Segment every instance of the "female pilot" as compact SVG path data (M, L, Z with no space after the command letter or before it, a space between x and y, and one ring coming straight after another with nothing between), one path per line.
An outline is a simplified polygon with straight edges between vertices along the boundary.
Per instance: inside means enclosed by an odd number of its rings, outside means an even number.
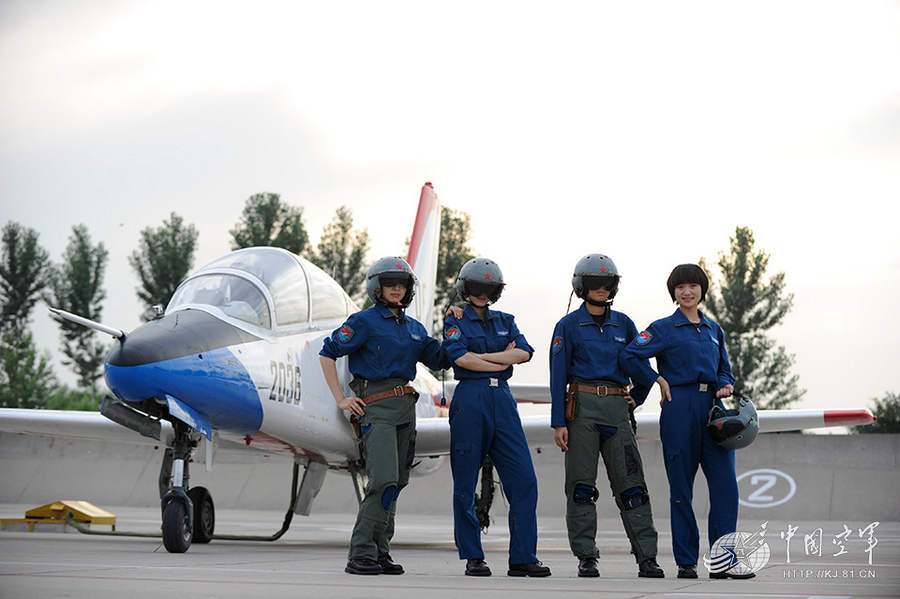
M626 314L610 309L618 289L620 275L610 257L601 254L590 254L577 261L572 280L573 292L585 300L580 308L561 319L554 330L550 351L551 425L554 429L556 443L565 453L565 492L567 500L566 519L570 548L579 560L578 577L598 577L597 560L599 552L595 542L597 521L595 502L601 493L596 486L598 459L602 456L612 492L639 568L638 576L657 578L665 576L656 562L658 536L653 525L650 501L640 456L631 423L631 411L637 402L643 402L651 386L636 388L629 393L629 378L619 365L619 357L626 344L637 336L636 326ZM571 408L566 414L565 401L571 402Z
M672 315L654 322L628 345L622 355L622 365L632 379L649 387L656 381L661 391L660 432L670 492L670 514L674 552L679 578L697 578L696 566L699 548L699 532L692 507L693 484L698 466L702 466L708 484L710 500L708 535L710 545L724 535L735 532L738 510L738 489L736 480L734 451L719 446L706 430L710 411L714 405L722 406L721 399L733 395L734 383L722 329L698 309L710 285L706 274L697 264L681 264L672 271L667 281L670 297L679 306ZM710 573L710 578L752 578L753 574ZM649 357L656 357L659 374L649 366Z
M537 532L536 511L538 488L531 456L518 413L516 402L509 390L507 382L513 371L512 365L528 361L534 350L518 330L512 315L488 309L489 305L497 301L504 286L502 274L497 264L489 259L475 258L462 265L456 285L458 293L468 304L460 315L450 315L445 320L443 349L448 360L453 361L454 377L459 381L450 407L451 465L454 487L453 502L455 531L460 559L467 559L465 574L471 576L489 576L492 572L485 562L480 539L480 527L474 509L474 493L479 472L485 455L489 455L496 467L510 505L508 517L510 536L508 576L548 577L551 573L536 557Z
M368 271L366 280L367 292L375 306L354 314L324 342L320 360L324 376L336 402L342 410L349 410L359 425L360 447L368 482L351 538L349 557L345 572L352 574L404 574L402 566L393 562L389 553L391 539L393 535L397 495L407 485L415 451L415 409L417 394L408 384L416 376L416 363L421 362L433 369L447 368L438 341L429 336L424 325L403 314L414 294L415 277L408 263L401 258L388 257L377 260ZM350 384L356 396L346 397L338 378L335 361L339 356L349 356L349 370L355 376Z

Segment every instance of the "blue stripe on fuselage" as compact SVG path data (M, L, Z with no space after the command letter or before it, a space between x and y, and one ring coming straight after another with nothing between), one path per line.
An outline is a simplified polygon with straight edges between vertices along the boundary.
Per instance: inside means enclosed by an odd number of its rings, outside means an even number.
M249 374L240 361L227 347L157 362L132 366L121 366L105 365L105 376L107 384L116 396L125 401L142 401L151 397L164 398L167 393L183 402L207 418L213 428L241 435L250 435L258 431L262 423L263 413L257 390Z

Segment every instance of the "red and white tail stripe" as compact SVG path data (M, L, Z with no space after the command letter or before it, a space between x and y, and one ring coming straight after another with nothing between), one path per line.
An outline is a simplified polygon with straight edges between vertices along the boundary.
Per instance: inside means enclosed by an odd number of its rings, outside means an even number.
M407 311L409 315L423 323L430 332L433 318L433 307L436 283L441 218L439 200L430 182L426 182L422 188L414 227L408 252L407 261L415 272L419 285L412 303Z

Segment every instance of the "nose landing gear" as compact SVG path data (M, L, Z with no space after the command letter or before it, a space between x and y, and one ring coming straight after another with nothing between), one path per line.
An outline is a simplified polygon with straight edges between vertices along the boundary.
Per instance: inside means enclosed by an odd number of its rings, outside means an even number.
M165 548L171 553L185 553L190 547L192 542L207 543L213 538L215 521L214 505L209 491L203 486L189 488L189 462L197 441L191 437L191 429L180 421L173 419L173 425L175 436L172 448L166 452L160 473L160 481L162 520L162 535Z

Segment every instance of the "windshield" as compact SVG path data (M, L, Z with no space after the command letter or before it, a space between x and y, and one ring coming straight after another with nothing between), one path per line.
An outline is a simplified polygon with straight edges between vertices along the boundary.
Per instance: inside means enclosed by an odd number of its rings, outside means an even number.
M202 275L187 281L174 293L166 312L172 311L179 306L189 304L199 304L215 306L227 315L260 327L271 328L271 318L268 306L264 296L252 283L240 277L222 274Z
M289 253L273 248L252 248L234 252L216 260L204 267L201 271L222 268L230 268L250 273L263 282L269 290L275 306L275 318L279 326L307 322L309 314L309 293L305 276L296 258Z

